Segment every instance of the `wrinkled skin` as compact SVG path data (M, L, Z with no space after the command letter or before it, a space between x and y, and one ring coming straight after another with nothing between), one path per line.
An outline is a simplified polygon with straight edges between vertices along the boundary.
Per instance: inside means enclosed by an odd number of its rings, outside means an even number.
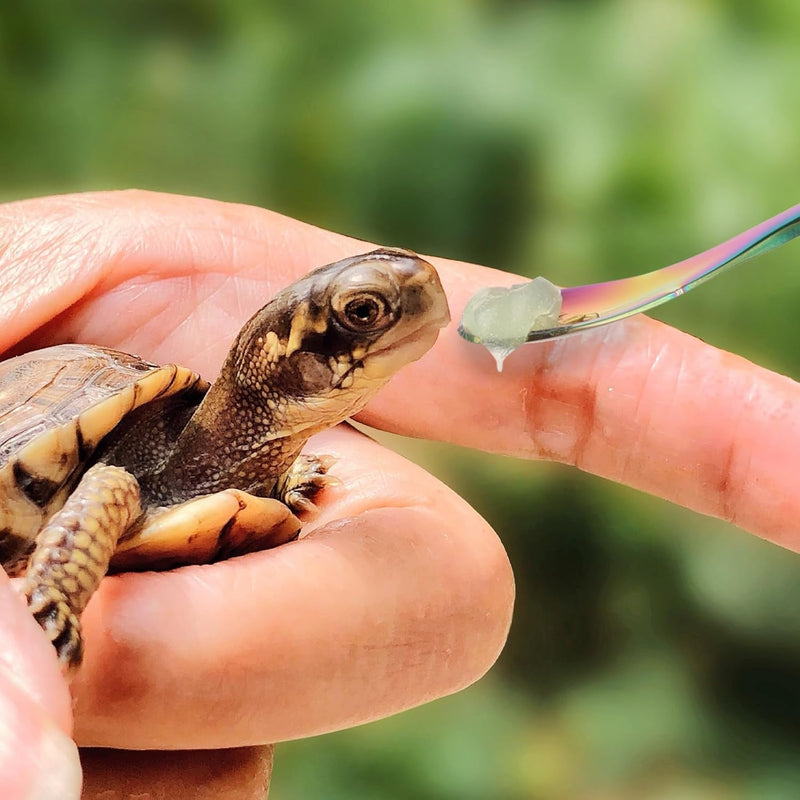
M267 742L310 735L374 719L457 690L480 677L493 663L506 637L513 603L513 580L508 561L494 533L462 500L415 466L343 426L313 441L313 450L337 456L333 472L343 484L325 492L311 535L295 544L224 563L161 574L121 575L106 580L84 615L87 644L84 666L74 684L74 721L53 654L7 585L0 584L4 629L0 631L0 698L28 722L14 732L14 747L0 746L0 783L15 791L26 785L41 760L42 730L56 726L83 745L162 749L246 747L225 755L218 796L261 797L272 754ZM458 339L454 325L443 332L432 352L400 373L360 417L387 429L518 456L559 460L719 517L793 549L800 548L794 469L800 438L799 385L642 316L605 329L515 352L499 377L488 353ZM186 198L134 192L36 200L0 207L0 348L35 347L69 339L110 345L156 361L177 360L213 378L241 321L277 289L311 268L365 250L369 246L259 209ZM181 753L170 759L92 750L85 760L89 798L112 788L183 798L210 755ZM471 293L482 286L514 282L515 277L476 266L433 259L449 296L454 320ZM411 403L423 385L425 402Z

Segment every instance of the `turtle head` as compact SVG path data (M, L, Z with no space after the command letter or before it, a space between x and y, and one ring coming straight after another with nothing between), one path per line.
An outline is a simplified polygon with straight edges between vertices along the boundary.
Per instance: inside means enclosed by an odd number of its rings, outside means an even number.
M322 428L357 412L398 369L422 356L435 342L439 331L450 319L446 296L433 266L407 250L381 249L316 269L281 292L245 324L222 371L227 381L232 379L239 401L271 410L272 415L286 417L275 421L277 427Z

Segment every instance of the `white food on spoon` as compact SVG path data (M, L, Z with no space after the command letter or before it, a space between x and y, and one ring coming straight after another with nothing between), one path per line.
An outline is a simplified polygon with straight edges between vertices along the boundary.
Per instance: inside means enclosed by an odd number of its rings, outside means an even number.
M478 291L470 299L463 312L460 327L470 340L486 347L495 359L498 372L502 371L504 361L513 350L526 342L529 331L550 329L557 326L562 304L561 290L545 278L540 276L529 282L508 287L489 287Z

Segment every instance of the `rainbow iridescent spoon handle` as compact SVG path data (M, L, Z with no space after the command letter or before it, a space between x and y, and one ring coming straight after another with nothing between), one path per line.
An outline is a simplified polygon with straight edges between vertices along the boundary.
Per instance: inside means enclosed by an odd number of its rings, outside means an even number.
M796 205L780 214L704 252L667 267L641 275L609 282L562 289L562 307L558 326L548 330L534 331L529 334L528 341L541 340L607 324L637 313L643 312L682 294L715 276L725 269L736 265L781 245L800 235L800 205Z
M463 321L459 331L465 339L489 345L487 338L491 339L494 346L500 349L505 345L509 351L523 343L551 339L611 323L632 315L646 311L683 294L727 269L781 245L800 235L800 205L796 205L723 243L678 263L641 275L608 282L561 289L561 308L556 326L528 331L523 339L505 342L481 332L481 337L464 328Z

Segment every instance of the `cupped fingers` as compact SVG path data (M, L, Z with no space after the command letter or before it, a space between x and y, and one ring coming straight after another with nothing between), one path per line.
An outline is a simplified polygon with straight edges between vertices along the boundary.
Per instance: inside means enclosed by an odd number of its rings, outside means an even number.
M513 601L513 580L505 552L489 526L452 492L418 468L345 426L312 440L314 451L333 455L338 460L332 471L343 483L325 490L320 515L307 535L295 543L214 565L184 568L171 573L116 576L105 581L85 613L86 658L75 684L77 739L81 744L136 748L203 748L237 746L303 737L375 719L458 690L481 676L496 659L507 635Z

